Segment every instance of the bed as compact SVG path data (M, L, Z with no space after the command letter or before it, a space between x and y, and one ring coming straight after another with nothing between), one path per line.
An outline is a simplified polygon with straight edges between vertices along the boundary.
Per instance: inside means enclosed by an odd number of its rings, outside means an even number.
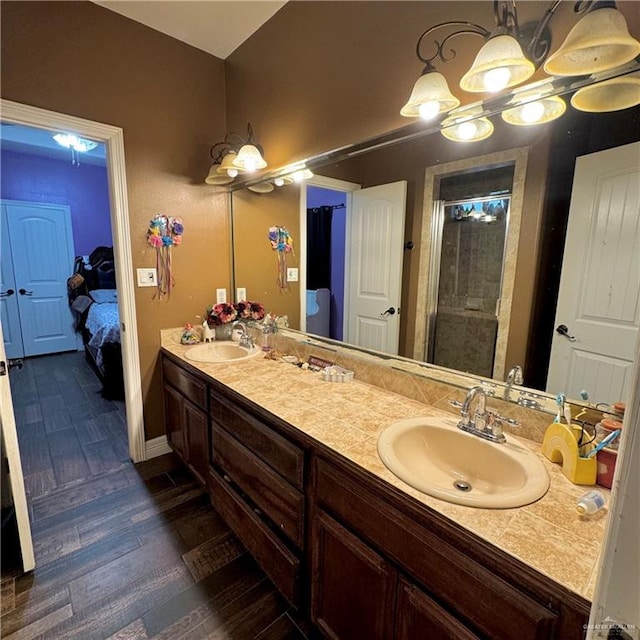
M68 282L70 303L76 319L76 329L82 337L86 356L103 385L102 394L107 399L124 399L124 392L120 330L113 252L112 247L98 247L91 255L76 258L73 275Z

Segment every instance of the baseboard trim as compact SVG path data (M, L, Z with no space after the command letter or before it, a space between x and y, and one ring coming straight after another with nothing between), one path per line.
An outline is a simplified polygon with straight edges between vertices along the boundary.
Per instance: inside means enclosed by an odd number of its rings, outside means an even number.
M166 436L161 436L145 441L145 461L172 452L172 450L168 444Z

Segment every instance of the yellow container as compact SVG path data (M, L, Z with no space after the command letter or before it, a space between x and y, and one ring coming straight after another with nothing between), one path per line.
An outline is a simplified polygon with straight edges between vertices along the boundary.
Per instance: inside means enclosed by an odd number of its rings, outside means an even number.
M552 462L561 464L563 473L573 484L588 485L595 485L597 473L597 461L595 456L591 458L580 457L581 453L583 457L596 446L592 443L578 447L578 440L581 430L559 423L552 423L548 428L543 439L542 454Z

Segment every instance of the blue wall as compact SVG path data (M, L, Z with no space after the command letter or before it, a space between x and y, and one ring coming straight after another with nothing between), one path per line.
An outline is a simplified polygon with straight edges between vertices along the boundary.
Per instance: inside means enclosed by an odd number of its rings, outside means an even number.
M78 167L71 164L71 157L66 161L3 150L1 154L0 195L2 199L68 205L71 211L73 234L76 256L89 254L98 246L112 246L107 174L105 167L81 163Z
M331 302L330 337L339 340L343 340L345 257L346 218L346 208L333 210L332 220L331 257L332 262L331 275ZM346 194L342 192L313 186L307 186L307 207L312 208L324 206L341 205L346 204Z

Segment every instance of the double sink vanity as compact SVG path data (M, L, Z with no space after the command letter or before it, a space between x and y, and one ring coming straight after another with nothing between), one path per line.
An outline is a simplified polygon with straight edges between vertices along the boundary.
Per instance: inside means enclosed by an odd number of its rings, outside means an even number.
M589 519L579 519L573 505L585 488L571 485L557 468L541 456L539 443L505 433L505 442L496 443L458 429L459 411L449 406L450 398L465 399L466 390L453 389L450 396L418 400L389 390L395 372L383 363L359 362L357 353L350 362L357 371L355 380L344 385L323 381L320 374L263 356L260 351L228 343L181 346L179 330L165 330L161 336L166 428L169 444L209 492L212 503L289 602L307 614L320 632L329 638L462 639L573 640L583 638L595 581L595 570L606 519L603 512ZM292 336L278 334L276 347L286 353L312 352L325 358L322 348ZM409 375L400 384L420 384Z

